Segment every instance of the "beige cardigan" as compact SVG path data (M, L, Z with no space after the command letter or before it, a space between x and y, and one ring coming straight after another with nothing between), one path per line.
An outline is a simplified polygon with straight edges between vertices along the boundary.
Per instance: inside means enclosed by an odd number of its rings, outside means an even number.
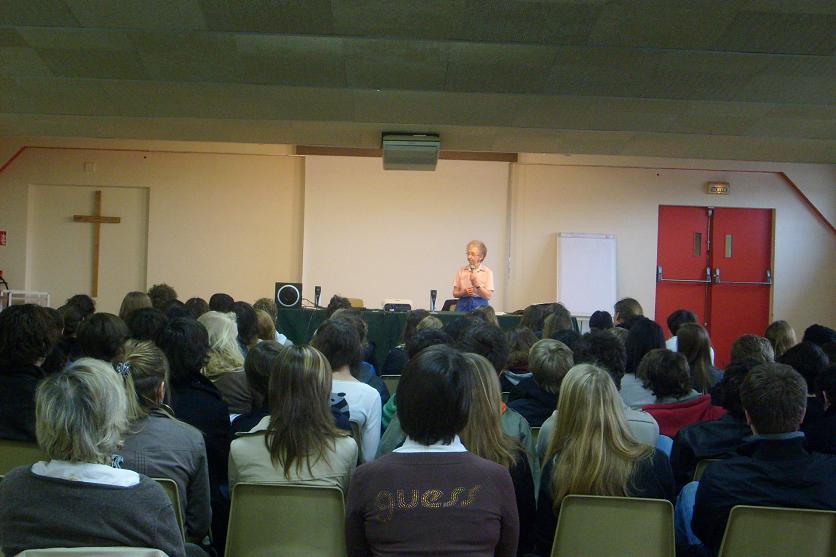
M310 472L305 464L298 472L294 466L290 471L290 477L286 478L281 466L274 467L265 443L265 432L269 424L270 416L266 416L249 432L240 435L232 442L229 457L229 487L231 492L237 482L270 483L304 485L337 486L347 493L350 476L356 467L358 452L357 444L350 436L336 438L334 450L326 453L325 457L312 464Z

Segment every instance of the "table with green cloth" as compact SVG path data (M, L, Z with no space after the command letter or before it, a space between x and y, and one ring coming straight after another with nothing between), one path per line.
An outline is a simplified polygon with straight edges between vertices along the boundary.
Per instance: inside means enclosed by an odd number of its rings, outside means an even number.
M368 339L375 345L375 359L378 366L382 365L390 349L400 344L408 312L398 312L378 310L366 310L361 313L368 325ZM297 345L309 342L317 328L325 319L326 313L324 309L279 309L277 319L277 329ZM521 315L497 315L501 329L508 331L519 325ZM453 312L434 312L433 315L445 323L464 315Z

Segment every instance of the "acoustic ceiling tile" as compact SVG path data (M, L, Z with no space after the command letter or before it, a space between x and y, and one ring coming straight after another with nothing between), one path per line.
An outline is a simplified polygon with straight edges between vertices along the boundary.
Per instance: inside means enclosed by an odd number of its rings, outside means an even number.
M334 32L342 35L400 39L455 39L465 23L463 18L465 7L465 0L423 0L419 2L408 0L367 0L360 2L353 0L331 0L334 22Z
M128 33L151 79L166 81L177 81L234 82L239 80L240 66L234 36L227 34L216 34L201 32L190 32L173 34L159 31L138 31Z
M36 26L71 27L78 26L79 23L63 0L3 0L0 4L0 20L4 25L27 26Z
M235 36L236 45L241 67L241 81L248 83L264 83L309 86L345 87L347 83L343 40L338 38L324 37L308 37L265 35L246 35L240 34Z
M23 47L0 47L0 76L9 77L46 77L53 76L49 68L34 49Z
M348 85L353 88L415 90L433 90L438 91L444 89L448 59L448 47L445 43L392 41L382 40L346 40L346 69L348 77Z
M19 33L30 47L39 49L86 50L94 50L98 49L114 51L132 50L132 45L127 34L121 30L108 30L76 28L72 29L39 27L27 27L18 29Z
M38 53L55 76L64 77L96 78L103 79L148 79L148 75L138 54L134 52L117 51L98 49L81 49L77 50L55 49L38 49Z
M162 29L184 30L205 29L206 25L199 4L197 0L144 0L140 2L133 0L108 0L104 2L97 0L63 0L83 27L99 28Z
M447 77L447 89L451 91L475 91L497 93L539 93L543 92L548 70L555 59L555 49L548 47L520 45L456 43L450 46L450 60Z
M279 33L324 35L333 33L333 19L329 0L282 1L272 0L256 0L240 1L218 0L198 0L207 26L210 30L249 33Z
M801 54L832 55L836 50L836 36L833 31L836 27L836 13L814 13L766 12L751 10L738 11L728 30L718 42L717 47L726 50L744 52L767 52L789 54ZM787 7L804 4L800 2L783 2Z

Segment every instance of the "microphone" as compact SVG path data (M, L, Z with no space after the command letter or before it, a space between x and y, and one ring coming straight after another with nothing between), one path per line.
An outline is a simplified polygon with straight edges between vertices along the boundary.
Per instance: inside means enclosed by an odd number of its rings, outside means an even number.
M437 290L431 288L430 293L431 307L431 311L436 311Z
M321 291L322 290L321 286L315 286L314 293L315 293L315 297L314 304L316 308L320 307L320 303Z

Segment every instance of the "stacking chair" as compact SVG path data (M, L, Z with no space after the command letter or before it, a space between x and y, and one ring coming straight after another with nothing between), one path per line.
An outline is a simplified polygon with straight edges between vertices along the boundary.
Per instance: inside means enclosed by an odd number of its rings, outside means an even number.
M238 483L233 490L226 547L226 557L292 557L308 555L322 557L346 557L344 526L345 516L343 493L338 487L332 487L273 484Z
M174 480L167 478L153 478L157 483L161 485L166 493L174 508L175 513L178 525L185 540L186 536L184 520L184 515L177 484Z
M147 548L113 547L78 547L74 548L61 548L31 549L18 553L16 557L169 557L166 553L160 550Z
M569 495L562 500L551 557L575 557L580 556L613 557L635 556L648 557L673 557L675 552L674 531L674 508L668 500L619 497Z
M709 465L722 459L704 459L699 461L695 469L693 480L695 481L699 481L705 470Z
M836 553L836 511L738 505L732 509L727 524L718 557L754 556L763 557L784 557L794 555L808 557L833 557Z
M5 440L0 440L0 476L4 476L13 469L19 466L32 464L39 461L48 459L37 444L29 442Z
M400 375L382 375L381 377L385 384L391 396L395 394L401 377Z

